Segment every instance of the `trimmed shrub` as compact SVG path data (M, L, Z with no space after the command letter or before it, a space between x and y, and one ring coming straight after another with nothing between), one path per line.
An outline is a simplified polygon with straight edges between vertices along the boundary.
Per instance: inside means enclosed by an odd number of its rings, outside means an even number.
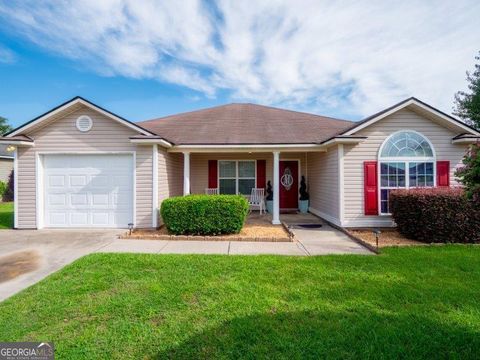
M0 181L0 198L3 199L3 196L6 191L8 187L7 183L3 181Z
M467 199L462 189L456 188L430 188L425 189L395 190L390 193L390 210L399 232L408 238L429 243L469 243L480 242L480 203Z
M167 228L171 233L179 235L211 235L239 233L243 226L248 213L249 206L248 202L243 196L231 195L188 195L190 196L168 198L161 203L161 216Z
M5 190L2 195L2 200L5 202L10 202L14 200L14 185L15 187L14 180L14 171L12 170L9 176L9 178L7 186Z

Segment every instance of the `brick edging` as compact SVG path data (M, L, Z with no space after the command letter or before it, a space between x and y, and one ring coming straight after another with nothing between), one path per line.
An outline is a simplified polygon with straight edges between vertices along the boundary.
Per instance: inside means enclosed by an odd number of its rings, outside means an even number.
M287 232L288 232L289 236L291 242L295 242L296 240L295 241L295 236L293 232L288 226L285 222L281 222L281 224Z
M141 235L136 236L136 235L129 236L125 234L119 236L119 239L132 240L152 240L175 241L230 241L253 242L293 242L293 239L289 237L280 238L270 237L247 237L237 236L197 236L175 235L159 235L155 236Z

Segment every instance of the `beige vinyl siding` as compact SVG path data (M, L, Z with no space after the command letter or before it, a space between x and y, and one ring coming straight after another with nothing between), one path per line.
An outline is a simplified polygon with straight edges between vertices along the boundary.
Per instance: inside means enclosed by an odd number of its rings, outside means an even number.
M13 159L6 159L0 158L0 181L7 182L8 182L10 174L13 169Z
M17 159L18 173L17 178L18 184L16 184L17 188L17 208L18 228L36 228L36 194L35 171L35 152L34 148L27 148L19 147L17 151Z
M47 126L38 127L25 134L34 138L36 146L29 148L19 146L18 153L18 228L36 228L36 203L35 154L41 152L137 152L136 187L137 196L136 203L136 226L151 226L152 204L151 200L152 188L152 146L137 146L129 141L129 137L139 133L87 107L82 105L73 112L68 112L62 117L56 117L55 121L49 121ZM76 128L76 119L81 115L89 115L93 121L93 127L89 132L83 133ZM151 193L149 198L147 192Z
M153 162L152 145L138 145L136 151L136 227L141 228L152 228L153 197L153 174L152 176Z
M183 189L183 154L173 153L169 153L164 149L159 147L158 152L158 184L159 206L163 200L169 197L182 195Z
M266 181L271 181L273 186L273 153L254 153L250 154L246 153L228 153L226 154L191 154L190 165L190 171L191 193L196 194L203 194L208 186L208 160L266 160ZM296 159L300 160L299 175L305 175L305 153L280 153L280 160L291 160Z
M307 180L310 197L310 208L312 212L336 224L340 222L339 198L338 161L338 146L328 148L328 152L318 153L308 153L307 158L308 175Z
M368 137L365 141L357 145L345 145L344 157L345 211L345 226L392 226L390 216L364 216L364 204L363 165L364 161L378 161L378 152L381 145L388 136L399 130L415 130L429 139L434 147L437 161L446 160L450 161L450 171L451 185L458 185L454 175L455 169L460 165L467 147L463 145L456 145L451 143L453 137L459 134L407 109L403 109L354 134Z
M158 184L159 210L163 200L170 197L183 195L183 154L179 153L168 153L165 149L158 147ZM164 223L159 215L159 224Z

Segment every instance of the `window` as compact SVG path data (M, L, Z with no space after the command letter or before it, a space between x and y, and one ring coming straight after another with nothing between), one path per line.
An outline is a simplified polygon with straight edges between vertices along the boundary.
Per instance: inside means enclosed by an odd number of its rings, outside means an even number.
M388 202L391 189L421 187L431 187L435 186L435 158L433 148L430 142L422 135L413 131L400 131L390 136L381 147L379 159L380 175L380 210L381 214L389 214Z
M256 164L255 160L243 160L239 161L219 161L219 194L236 194L251 195L251 189L255 187L256 183Z

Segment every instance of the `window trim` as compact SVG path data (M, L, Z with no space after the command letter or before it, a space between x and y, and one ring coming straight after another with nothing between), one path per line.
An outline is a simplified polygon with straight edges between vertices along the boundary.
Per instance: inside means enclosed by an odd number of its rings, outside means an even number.
M410 186L410 163L433 163L433 187L437 187L437 177L436 160L437 158L435 149L429 138L417 131L409 129L402 129L390 134L383 142L378 151L377 158L377 184L378 212L379 216L390 216L392 213L383 213L381 205L382 204L381 195L382 189L403 189L418 188L414 186ZM432 151L432 157L381 157L382 150L387 142L395 135L402 132L413 132L425 139L429 145ZM381 187L381 165L384 163L405 163L405 187Z
M391 138L399 133L406 132L411 132L416 134L420 136L426 140L430 147L432 151L432 157L416 157L414 158L416 159L432 159L432 158L436 159L436 152L434 147L430 140L426 136L419 132L415 130L407 129L403 129L395 132L389 135L383 142L378 151L377 157L379 160L379 162L381 158L383 162L384 159L403 159L408 160L413 159L414 157L381 157L382 152L385 146Z
M235 191L236 195L239 195L239 179L247 179L255 181L255 188L257 185L257 159L218 159L217 174L217 188L220 195L220 179L235 179ZM254 162L254 169L255 173L254 177L245 177L239 178L239 171L238 166L239 162ZM220 162L235 162L235 177L220 177ZM241 194L244 196L250 196L250 194Z
M430 159L428 160L401 160L397 161L391 160L379 160L378 163L377 179L378 189L378 203L379 215L384 216L392 215L390 212L383 214L381 204L382 204L381 193L382 190L403 189L420 188L416 186L410 186L410 163L433 163L433 187L437 187L437 176L436 163L435 159ZM405 187L399 187L381 186L381 165L385 163L401 163L405 164ZM426 186L421 188L431 188Z

